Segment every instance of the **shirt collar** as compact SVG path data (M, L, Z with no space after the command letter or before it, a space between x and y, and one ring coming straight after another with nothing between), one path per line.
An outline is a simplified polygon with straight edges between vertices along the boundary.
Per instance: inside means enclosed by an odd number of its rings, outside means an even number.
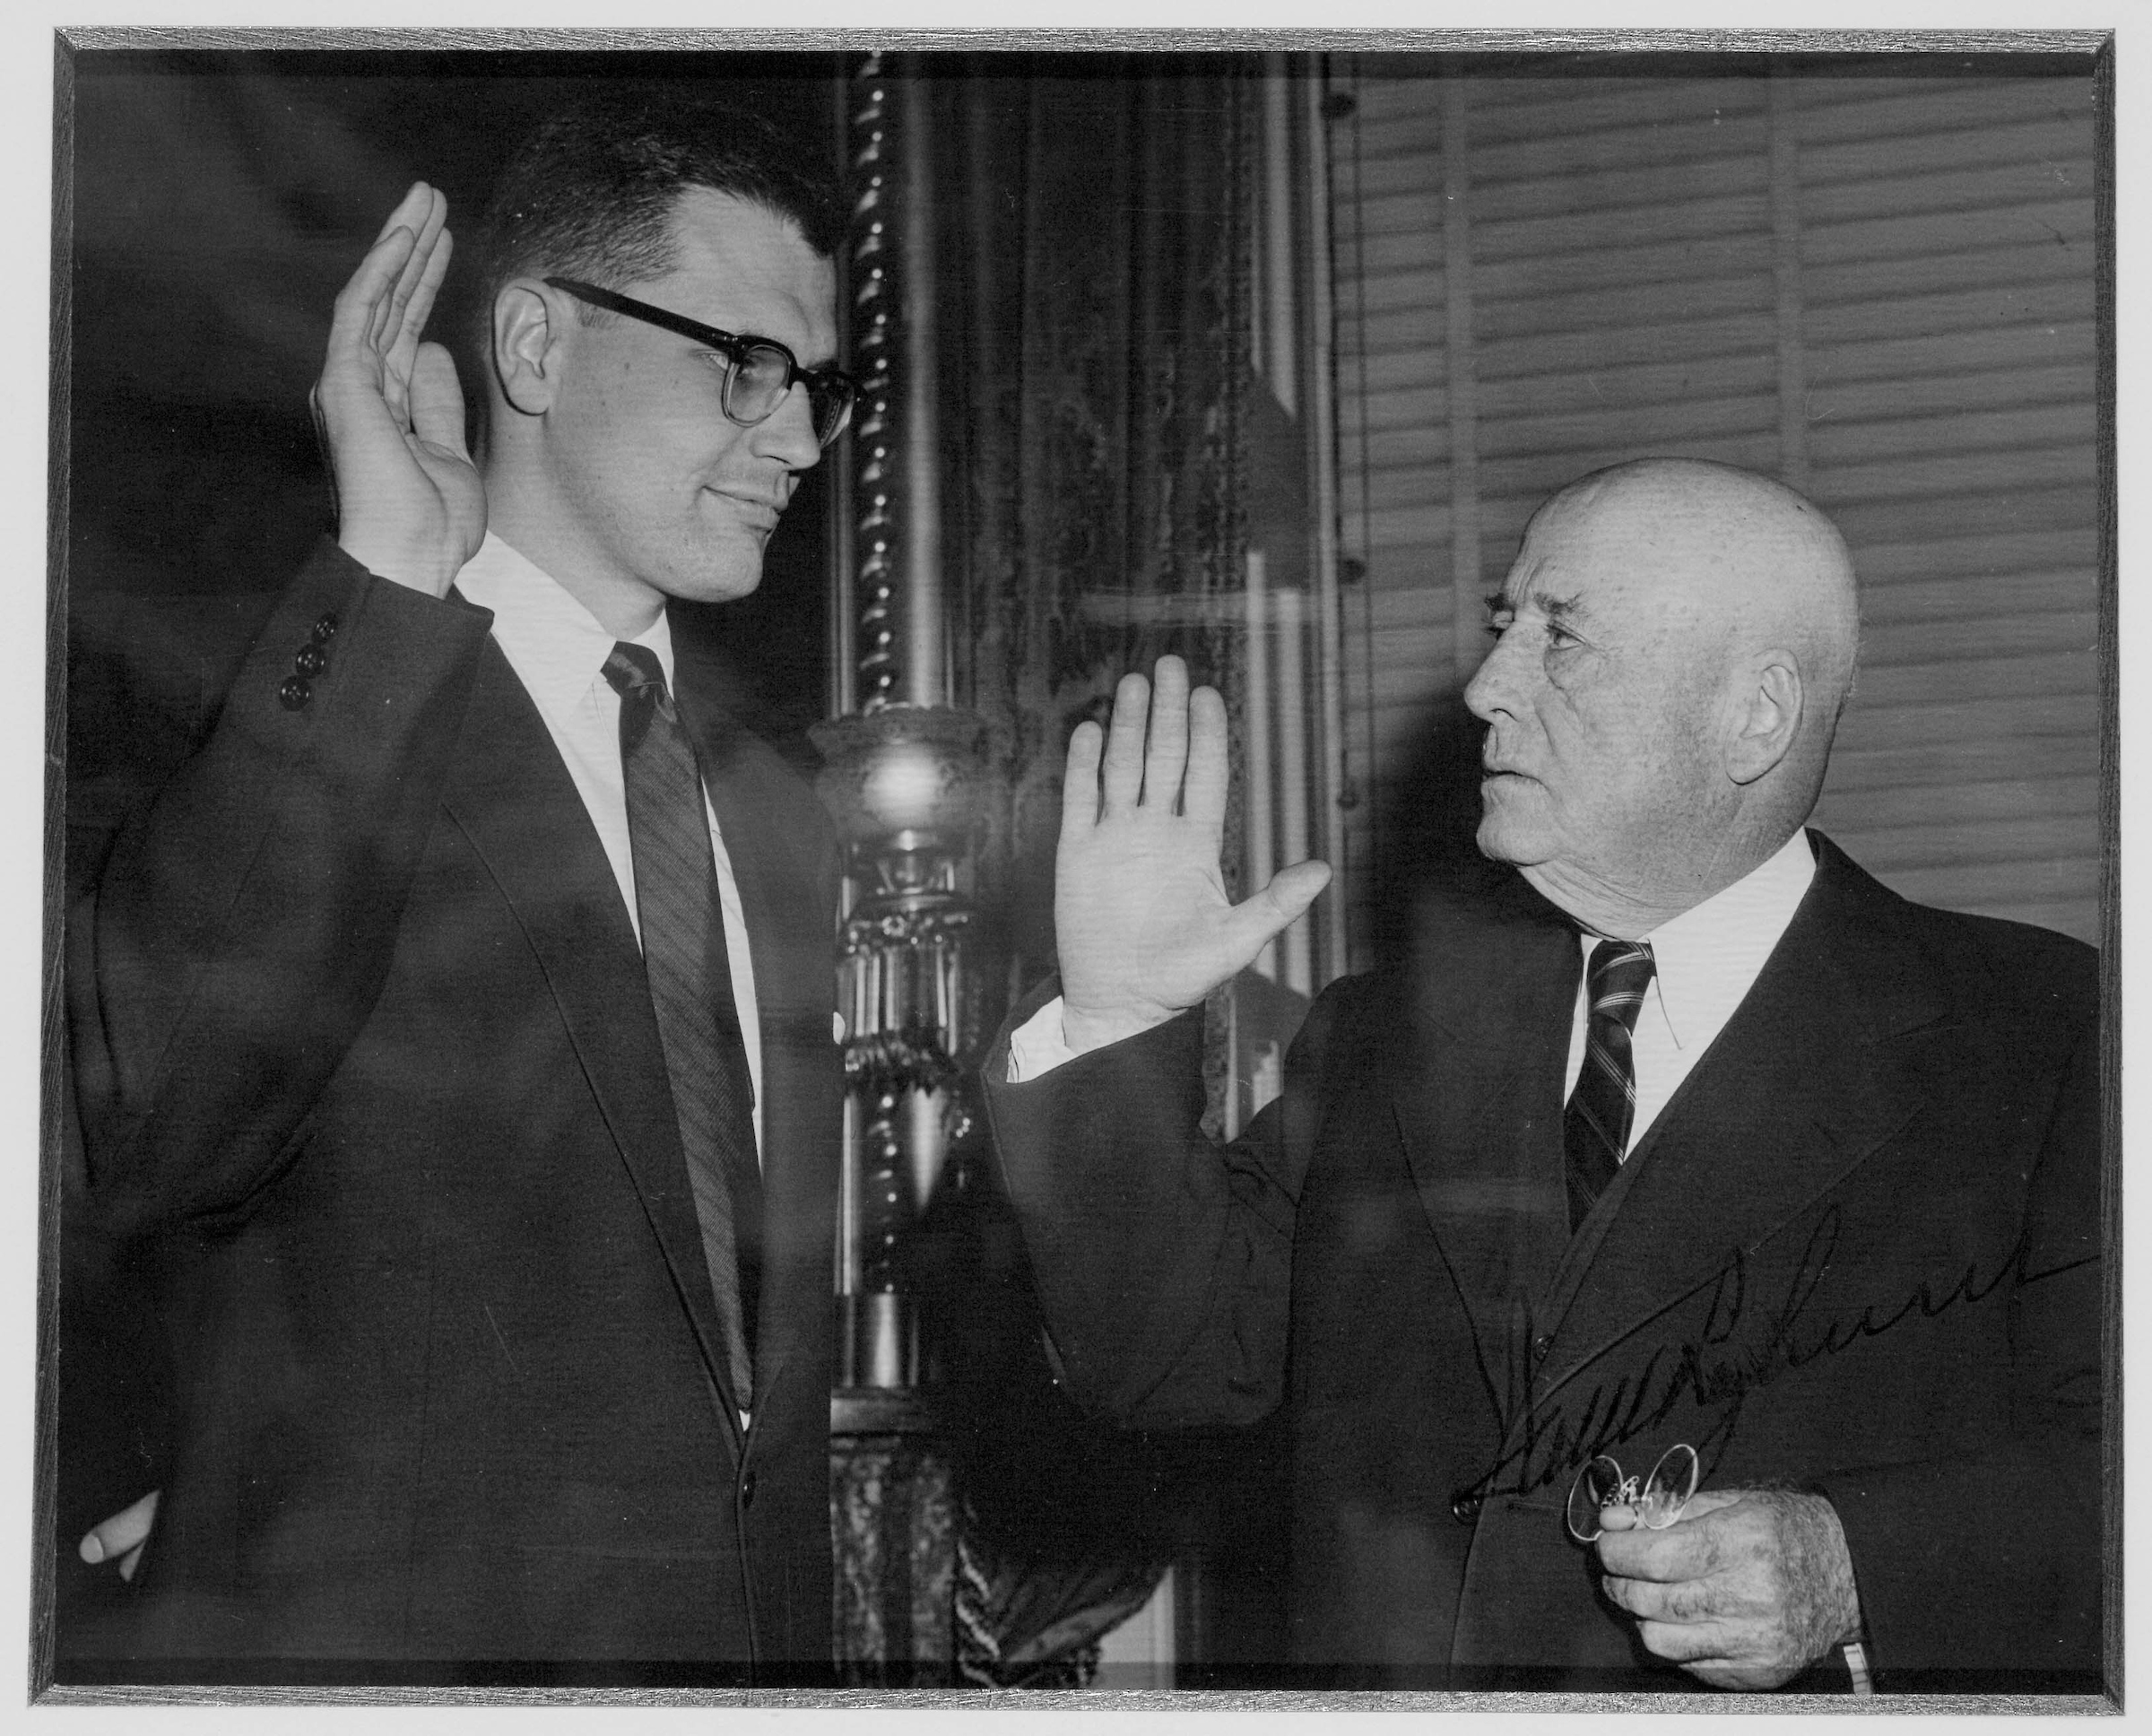
M561 716L579 704L598 679L616 641L586 607L548 573L490 530L477 553L457 574L456 587L468 601L493 612L492 635L542 712ZM674 684L673 651L667 614L661 609L651 627L628 642L646 647L657 655L669 689Z
M1744 877L1642 937L1652 948L1654 962L1653 998L1660 1007L1677 1048L1686 1049L1698 1035L1715 1035L1748 992L1793 916L1816 872L1816 860L1805 830L1797 830L1775 854ZM1587 957L1598 936L1581 935Z

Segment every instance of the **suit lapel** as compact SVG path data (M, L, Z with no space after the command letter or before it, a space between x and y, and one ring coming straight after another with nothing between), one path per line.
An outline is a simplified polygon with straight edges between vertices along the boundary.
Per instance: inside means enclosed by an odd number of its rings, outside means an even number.
M1515 898L1505 897L1490 924L1486 911L1445 903L1421 913L1413 1006L1392 1100L1412 1180L1480 1342L1482 1368L1508 1414L1521 1299L1538 1294L1551 1276L1568 1237L1561 1139L1563 1071L1582 959L1573 929Z
M1931 1090L1909 1045L1894 1047L1892 1039L1936 1021L1946 1005L1887 924L1866 920L1876 898L1889 898L1822 839L1818 879L1750 992L1661 1117L1644 1149L1629 1161L1596 1247L1578 1246L1540 1312L1557 1334L1541 1399L1666 1308L1717 1282L1737 1254L1749 1255L1918 1115Z
M489 642L464 727L464 753L443 804L469 840L512 907L543 970L586 1077L642 1202L722 1402L717 1405L737 1453L737 1407L731 1402L718 1324L659 1037L633 929L604 850L541 716L497 647Z

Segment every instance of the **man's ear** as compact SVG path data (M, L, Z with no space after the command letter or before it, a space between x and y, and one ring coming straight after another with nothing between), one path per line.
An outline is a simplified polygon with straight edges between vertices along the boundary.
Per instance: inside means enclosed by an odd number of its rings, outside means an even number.
M1783 760L1798 738L1804 699L1803 686L1797 661L1790 652L1775 649L1761 653L1748 660L1744 669L1736 725L1727 753L1727 771L1736 784L1746 786L1762 777Z
M558 393L566 349L571 343L572 318L561 299L534 278L516 278L502 286L494 300L491 322L491 362L503 395L510 407L527 415L542 415L551 407Z

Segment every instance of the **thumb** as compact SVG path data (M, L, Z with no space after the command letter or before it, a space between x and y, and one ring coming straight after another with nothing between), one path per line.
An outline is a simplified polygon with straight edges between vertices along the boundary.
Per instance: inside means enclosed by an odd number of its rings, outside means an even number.
M161 1492L154 1490L100 1523L82 1539L78 1551L83 1560L93 1564L117 1558L137 1547L150 1535Z
M1332 877L1328 864L1312 859L1288 867L1280 871L1266 886L1235 907L1231 915L1232 930L1237 950L1243 949L1251 959L1262 945L1301 916Z
M454 361L443 345L430 342L420 345L413 363L410 396L412 429L420 439L468 461L465 425L465 408Z
M1328 864L1319 860L1308 860L1283 868L1265 890L1268 896L1276 900L1284 913L1278 925L1282 928L1302 915L1330 882L1332 873Z

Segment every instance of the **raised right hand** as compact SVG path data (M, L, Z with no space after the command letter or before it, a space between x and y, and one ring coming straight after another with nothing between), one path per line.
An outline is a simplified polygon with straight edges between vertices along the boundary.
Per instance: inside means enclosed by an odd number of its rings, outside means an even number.
M466 447L464 405L453 361L441 345L419 341L453 250L444 195L422 182L413 184L337 299L324 369L310 395L316 421L327 451L336 496L339 546L378 576L439 597L482 542L488 513L482 485Z
M1156 687L1132 673L1119 682L1108 733L1088 721L1076 727L1068 750L1056 867L1055 915L1065 1042L1079 1054L1150 1028L1195 1003L1254 959L1266 942L1303 914L1331 877L1328 866L1314 861L1290 865L1238 906L1227 897L1219 865L1228 782L1227 721L1222 699L1208 686L1190 692L1182 660L1166 655L1156 664Z

